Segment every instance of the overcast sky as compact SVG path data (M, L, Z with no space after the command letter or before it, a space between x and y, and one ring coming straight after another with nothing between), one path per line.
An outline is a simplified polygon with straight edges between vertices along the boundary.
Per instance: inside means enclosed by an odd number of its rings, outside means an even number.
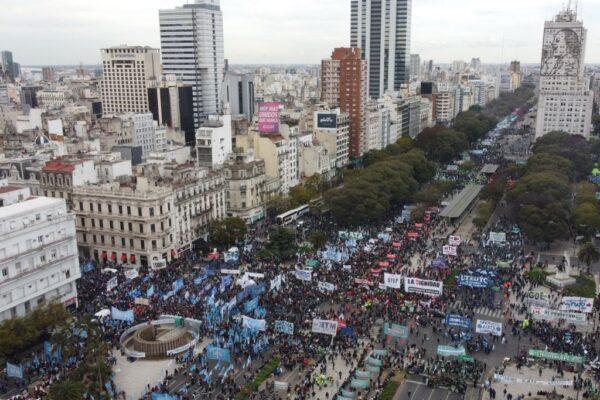
M158 10L183 4L186 0L0 0L0 50L8 49L13 51L15 60L23 65L99 63L99 49L123 43L159 47ZM413 0L412 53L420 53L423 60L432 58L437 62L449 62L460 59L468 61L472 57L480 57L483 62L497 62L518 59L525 63L538 63L541 55L541 41L544 20L552 17L562 6L564 0ZM253 63L296 63L315 64L329 55L333 47L349 46L349 0L221 0L224 16L225 54L232 64ZM582 0L580 14L588 30L587 63L600 63L600 0Z

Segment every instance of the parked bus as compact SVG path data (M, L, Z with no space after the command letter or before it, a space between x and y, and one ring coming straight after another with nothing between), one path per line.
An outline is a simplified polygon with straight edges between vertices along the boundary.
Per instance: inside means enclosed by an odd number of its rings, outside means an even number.
M286 212L277 216L276 220L278 224L283 226L288 225L295 221L302 216L309 212L309 205L304 205L294 209Z

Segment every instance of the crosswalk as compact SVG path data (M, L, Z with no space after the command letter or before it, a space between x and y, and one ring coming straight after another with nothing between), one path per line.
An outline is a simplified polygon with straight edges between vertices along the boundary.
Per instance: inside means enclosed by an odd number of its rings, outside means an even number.
M474 309L475 316L486 317L500 320L504 318L502 309L494 309L487 307L483 306L478 308ZM457 308L461 308L462 302L458 300L454 302L453 306Z
M491 309L487 307L480 307L474 310L476 315L484 316L497 319L502 319L503 317L503 311L500 309Z

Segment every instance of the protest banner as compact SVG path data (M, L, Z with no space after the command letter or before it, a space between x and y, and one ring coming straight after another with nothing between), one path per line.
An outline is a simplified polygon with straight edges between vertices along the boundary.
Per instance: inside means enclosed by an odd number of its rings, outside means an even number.
M333 292L337 290L337 286L333 284L327 282L323 282L319 281L318 284L318 288L320 291L327 292Z
M295 272L295 276L298 280L305 281L311 281L312 279L312 271L308 270L296 269Z
M492 282L491 279L485 276L479 276L463 274L458 276L457 280L458 286L465 286L475 288L486 288L492 286Z
M226 362L231 364L231 354L228 349L220 348L212 345L208 345L206 351L206 356L208 360L214 360Z
M472 324L471 320L467 317L463 317L459 315L453 314L447 314L445 317L444 324L450 326L456 327L464 329L471 329Z
M448 240L448 244L452 246L460 246L462 242L462 240L460 236L450 235Z
M543 307L549 307L550 303L549 295L547 293L539 291L528 291L525 295L525 304L531 305L535 305Z
M541 358L549 360L557 361L570 362L574 363L583 364L585 359L581 356L577 356L565 353L557 353L546 351L533 349L529 349L528 354L530 357Z
M138 305L142 305L149 306L149 299L143 298L136 298L134 301L135 304Z
M130 322L134 322L134 314L133 310L122 311L114 307L111 307L111 315L112 319L116 320L120 320Z
M275 321L275 331L291 335L295 334L294 333L294 324L290 322L280 320L276 320L278 321Z
M384 285L389 288L400 289L402 285L402 279L401 275L395 274L384 273Z
M126 269L124 273L126 279L129 280L135 279L135 278L139 276L138 270L136 269Z
M442 249L444 255L448 255L457 256L457 247L455 246L448 245L444 245Z
M502 336L502 323L492 321L482 320L477 320L476 325L476 333L487 334L491 334L495 336Z
M534 319L539 320L543 320L551 322L553 321L564 320L570 323L579 324L584 324L587 320L586 314L567 311L555 310L543 307L535 306L531 306L531 312Z
M560 306L560 310L567 311L576 311L586 313L591 313L593 309L594 299L590 298L576 297L563 297Z
M549 381L525 378L515 377L511 377L504 375L494 374L494 380L499 381L505 383L515 383L536 385L547 386L557 386L555 387L564 386L573 386L573 380L566 380L562 379Z
M466 351L464 347L462 346L456 347L444 345L438 345L437 350L437 354L441 356L452 356L457 357L466 355Z
M504 232L490 232L489 235L489 241L495 243L502 243L506 242L506 233Z
M337 332L338 322L339 321L329 320L313 319L312 324L312 333L318 333L335 336Z
M118 281L117 276L114 276L107 282L106 287L106 291L109 292L111 291L118 286Z
M442 295L443 291L443 282L439 281L426 280L418 278L409 277L405 277L404 280L405 291L408 293L416 293L423 294L436 297Z

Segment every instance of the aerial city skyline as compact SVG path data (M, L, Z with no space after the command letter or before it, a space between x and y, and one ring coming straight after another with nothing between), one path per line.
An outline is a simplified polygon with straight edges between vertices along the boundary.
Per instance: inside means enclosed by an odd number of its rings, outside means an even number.
M125 43L160 47L160 34L157 23L159 9L181 6L177 0L157 0L120 3L115 0L84 6L70 0L61 0L62 5L72 10L69 14L59 13L60 7L54 4L35 0L22 7L12 4L5 5L0 21L0 36L15 35L15 42L21 50L19 56L26 65L57 65L96 64L100 58L90 48L103 48ZM542 36L537 24L551 18L564 2L538 0L526 3L510 0L500 5L491 5L472 0L460 0L451 4L444 0L428 0L413 3L413 45L414 51L439 62L450 63L455 59L469 59L475 55L492 63L508 62L512 59L520 59L524 63L536 63L540 60L536 50ZM226 12L225 25L226 57L239 64L316 63L328 49L338 43L348 45L350 11L345 0L326 2L311 0L298 7L262 0L257 7L252 7L246 2L231 0L221 5ZM580 2L579 14L587 20L592 35L590 39L590 55L600 54L600 28L595 26L600 19L600 5L590 2ZM449 29L456 21L469 21L469 30ZM287 21L293 29L281 29L282 21ZM589 58L589 63L600 63L600 58ZM39 36L37 29L52 27ZM118 6L120 13L112 13L108 11ZM54 46L57 42L67 43L67 47Z
M0 24L0 140L0 400L527 400L600 400L600 75L599 6L574 0L489 3L471 0L345 0L293 2L266 0L168 0L84 2L31 0L3 5Z

